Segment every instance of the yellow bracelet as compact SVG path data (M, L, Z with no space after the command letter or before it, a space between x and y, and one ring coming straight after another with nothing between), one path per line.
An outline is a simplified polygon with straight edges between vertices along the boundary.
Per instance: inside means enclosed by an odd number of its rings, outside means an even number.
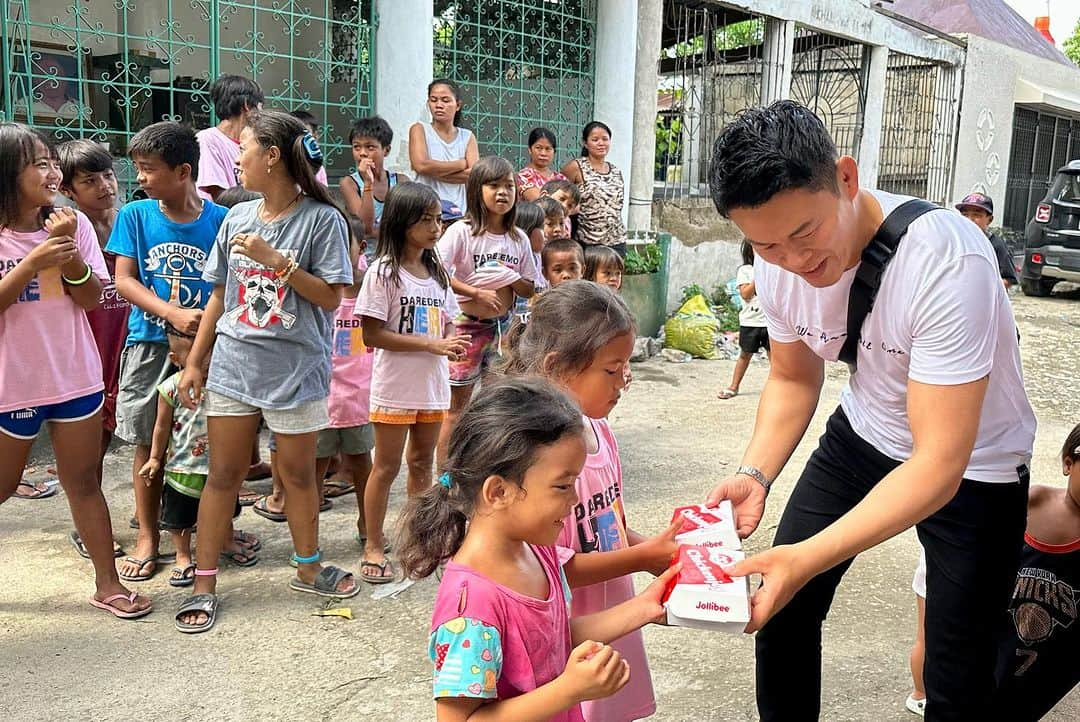
M85 273L81 278L73 280L61 275L61 278L63 282L70 286L79 286L87 283L90 279L92 274L92 270L90 266L84 262L85 268Z

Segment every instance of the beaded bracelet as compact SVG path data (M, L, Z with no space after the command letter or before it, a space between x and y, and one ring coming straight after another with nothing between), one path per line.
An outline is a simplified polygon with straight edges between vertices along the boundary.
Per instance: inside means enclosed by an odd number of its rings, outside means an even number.
M70 279L63 275L60 276L63 282L70 286L79 286L87 283L90 279L92 274L92 270L89 264L84 263L85 269L85 273L80 279Z

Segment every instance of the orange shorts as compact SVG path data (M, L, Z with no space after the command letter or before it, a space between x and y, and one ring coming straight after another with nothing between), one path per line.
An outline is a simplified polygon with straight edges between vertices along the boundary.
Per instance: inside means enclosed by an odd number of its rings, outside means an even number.
M406 409L391 408L377 405L372 405L368 419L373 423L400 425L411 425L419 423L441 423L447 418L448 410Z

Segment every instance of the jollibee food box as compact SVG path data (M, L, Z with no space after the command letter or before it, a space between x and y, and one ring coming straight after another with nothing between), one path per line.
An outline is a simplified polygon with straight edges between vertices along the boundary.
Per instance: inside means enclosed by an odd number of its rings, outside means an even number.
M667 590L664 601L669 625L742 633L750 618L750 608L748 582L745 577L730 577L722 569L744 558L743 552L726 548L719 543L707 541L699 544L682 544L672 563L682 562L682 568Z
M741 550L741 543L737 535L732 504L729 500L723 500L714 508L709 508L702 505L690 505L676 508L673 514L672 523L680 516L683 520L683 527L676 536L676 542L683 544L697 544L707 541L717 543L730 550Z

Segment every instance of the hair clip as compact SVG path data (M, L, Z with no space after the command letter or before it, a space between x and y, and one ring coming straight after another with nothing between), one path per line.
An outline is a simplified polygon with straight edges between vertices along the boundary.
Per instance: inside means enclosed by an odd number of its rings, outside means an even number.
M447 472L443 472L438 478L438 483L447 489L451 489L451 475Z
M309 132L305 132L302 139L302 145L309 160L314 161L321 161L323 158L323 154L315 137Z

